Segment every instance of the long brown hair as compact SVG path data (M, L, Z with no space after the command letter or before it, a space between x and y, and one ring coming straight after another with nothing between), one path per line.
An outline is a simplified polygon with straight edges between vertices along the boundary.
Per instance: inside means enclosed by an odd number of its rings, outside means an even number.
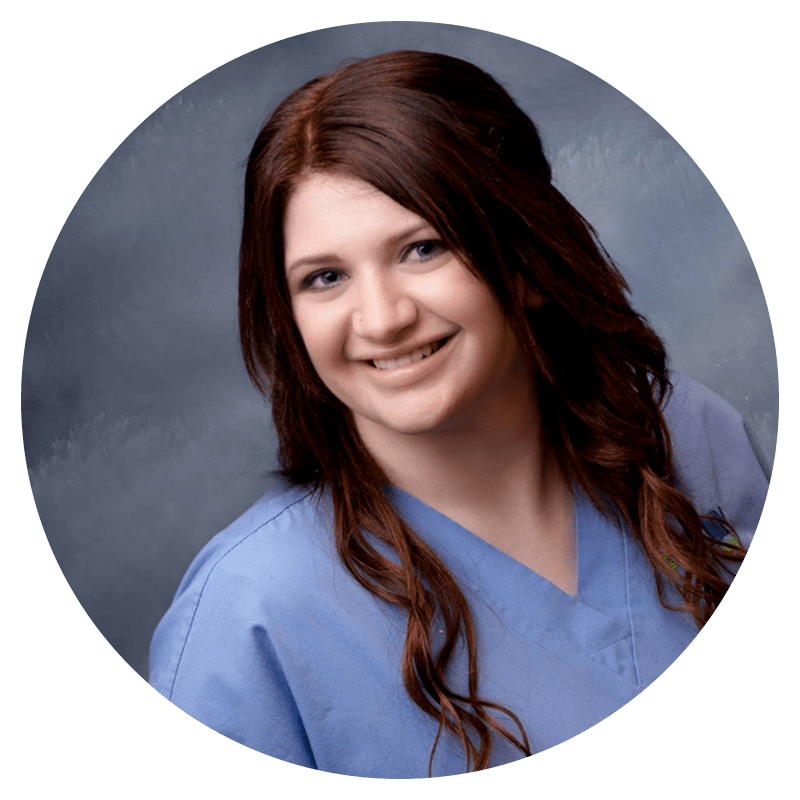
M627 284L585 220L554 187L537 128L496 81L471 63L438 54L402 51L360 60L307 83L283 100L261 130L248 160L240 264L240 333L245 362L252 381L271 400L282 474L291 481L330 491L335 512L334 533L340 558L356 580L371 592L408 612L402 671L409 697L439 724L432 742L429 772L442 731L453 731L464 747L468 771L489 766L493 735L503 736L528 756L532 748L516 714L478 694L477 637L467 601L441 559L399 516L384 494L385 476L361 442L346 408L329 391L314 372L292 317L284 273L282 229L284 209L299 176L315 169L360 178L432 224L445 242L498 297L536 376L543 427L567 477L605 514L611 515L639 542L651 563L662 604L664 583L673 585L684 599L681 607L702 627L726 592L730 571L725 561L742 561L744 549L725 546L707 533L693 504L675 487L670 438L661 410L670 390L663 343L626 299ZM448 683L445 672L459 638L465 641L469 665L468 691L459 694ZM518 288L520 281L544 294L543 307L527 310ZM436 614L444 620L445 643L435 651L431 644L431 628ZM375 542L390 545L399 563L385 557Z

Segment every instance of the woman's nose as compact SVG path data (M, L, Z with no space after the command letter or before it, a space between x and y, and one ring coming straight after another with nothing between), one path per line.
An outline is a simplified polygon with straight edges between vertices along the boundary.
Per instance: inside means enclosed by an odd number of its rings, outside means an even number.
M358 306L353 313L353 330L360 337L381 342L392 342L405 330L413 325L417 320L418 310L416 302L393 276L375 276L363 281L358 297Z

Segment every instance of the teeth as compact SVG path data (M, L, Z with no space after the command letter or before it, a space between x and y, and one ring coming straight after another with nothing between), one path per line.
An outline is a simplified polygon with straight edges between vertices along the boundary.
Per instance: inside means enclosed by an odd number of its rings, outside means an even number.
M372 365L378 369L383 370L391 369L403 366L420 360L430 355L438 349L443 342L436 342L424 346L413 351L407 355L394 360L388 360L376 359L371 361Z

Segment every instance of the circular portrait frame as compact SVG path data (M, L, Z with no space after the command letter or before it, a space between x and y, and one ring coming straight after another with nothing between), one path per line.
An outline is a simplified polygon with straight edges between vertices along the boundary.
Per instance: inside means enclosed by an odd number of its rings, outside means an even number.
M86 447L90 450L99 441L108 437L109 429L103 426L108 422L109 417L113 417L114 409L119 408L119 401L115 401L110 403L104 399L100 405L104 404L111 410L104 416L93 415L92 420L87 420L80 429L81 435L85 438L81 439L80 437L70 440L69 437L60 437L57 434L51 437L51 441L55 440L63 443L56 446L62 449L56 454L62 457L75 457L77 456L90 458L97 453L89 452L87 457L86 454ZM125 441L139 442L144 449L144 450L148 450L152 447L152 442L149 442L145 439L140 438L147 435L143 432L144 428L137 428L136 426L143 420L145 425L152 420L148 416L148 411L146 402L140 400L137 410L138 415L131 419L123 420L122 427L122 435L129 437ZM171 446L177 441L179 441L184 434L181 430L167 426L163 426L158 429L159 433L159 439L167 444L167 446ZM63 380L58 384L59 391L63 392L62 397L67 399L63 402L69 402L70 392L75 391L76 387L70 384L68 380ZM131 313L140 315L142 306L136 303L144 303L147 299L147 297L136 299L135 287L131 286L127 286L125 291L130 291L134 297L133 310ZM34 420L38 420L38 422L34 422L34 429L38 425L43 427L47 426L42 424L42 419L43 413L41 409L37 408L32 408L30 405L26 407L26 412L31 413L32 411ZM54 544L51 536L51 546L57 554L62 569L69 575L70 567L65 565L66 556L62 553L58 553L58 543ZM254 124L257 125L260 120L269 109L269 103L266 103L262 109L254 110ZM589 211L585 211L590 220L599 229L601 241L606 241L609 236L604 236L602 223L598 222L596 218L592 220L592 216ZM181 101L179 93L163 106L153 117L155 117L158 112L166 113L165 109L174 108L171 104L180 103ZM72 573L70 584L75 591L76 580L75 575L79 575L80 571L80 567L76 567ZM623 713L619 712L611 718L603 723L603 728L610 726L617 720L615 719ZM312 69L313 74L318 74L319 72L326 71L336 64L326 63L321 69ZM679 668L683 669L685 657L669 670L670 675L675 670ZM126 157L126 163L130 166L131 159L135 159L138 154L136 153L129 153ZM41 468L41 461L35 461L29 464L34 471ZM133 578L137 583L141 581L146 581L146 577L138 574L134 573ZM657 691L656 687L659 687L664 678L662 678L655 686L648 690L645 696L649 696L651 692ZM94 232L97 238L102 238L108 231L95 230ZM612 248L612 255L615 255L621 263L621 265L625 270L625 258L619 258ZM111 422L113 430L119 430L119 426L113 427L115 425L120 421L111 418ZM71 554L76 562L80 561L80 553L78 552ZM94 431L91 426L93 419L95 425L100 425L101 429L98 431ZM258 457L265 450L259 450L257 447L254 457ZM153 348L157 349L157 342L150 342L149 346ZM732 592L730 599L726 599L726 608L734 596ZM516 771L518 765L514 765L511 767L506 767L503 771L510 769L515 769ZM634 705L638 705L642 703L642 699L640 697ZM45 476L47 479L52 481L52 473ZM231 202L231 197L225 197L224 202ZM100 622L98 622L97 618L93 617L95 623L102 627ZM103 172L102 168L96 179L96 180L102 176ZM634 302L636 302L636 288L634 285ZM164 209L156 209L157 212L162 214L164 213ZM147 389L145 394L152 394L152 389ZM118 172L114 179L117 180L121 177ZM295 85L299 85L302 80L294 81ZM222 286L222 290L229 290L230 287ZM142 125L142 127L147 126L148 122L147 119ZM103 209L96 209L94 213L100 213ZM696 643L689 652L693 652L697 645ZM269 445L269 441L263 444L268 449ZM217 524L216 529L222 528L222 524ZM491 65L486 66L491 73L492 70ZM252 134L257 131L257 127L251 130ZM202 425L204 421L198 420L198 424ZM74 476L74 470L67 470ZM92 244L97 245L97 239L95 239ZM82 287L78 286L76 292L80 291ZM40 300L41 294L37 298L37 302L41 302ZM388 47L385 49L397 49L393 46L392 47ZM45 529L48 530L48 524L45 522ZM246 503L241 508L242 511L246 507ZM716 627L717 617L715 617L714 622ZM547 142L547 132L545 129L545 136ZM201 243L201 247L205 247L207 243L205 244ZM520 43L520 46L528 46L523 43ZM80 598L80 592L77 590L78 597ZM540 120L534 117L538 124ZM206 534L201 534L200 537L201 539ZM36 307L34 307L34 314L36 314ZM83 452L81 452L81 447L85 448ZM551 159L554 153L550 152ZM198 387L193 387L196 392ZM204 424L208 424L208 420L206 420ZM113 637L109 637L112 641L113 645ZM622 711L628 711L627 707ZM30 447L29 445L28 450L30 455ZM28 354L26 352L26 359L28 358ZM29 394L28 402L30 402L30 396ZM578 738L583 738L586 736L584 735ZM206 76L205 81L210 76ZM148 345L146 342L142 346ZM68 487L64 490L68 492ZM120 649L119 644L116 649ZM40 510L40 516L42 513L41 508ZM169 179L170 175L165 177ZM182 725L182 723L177 723L178 725ZM245 414L250 412L244 411ZM212 213L215 209L211 209ZM205 311L205 309L201 309L201 311ZM36 358L35 354L32 358ZM76 428L73 424L72 428ZM236 502L244 502L243 500ZM212 535L215 531L211 531ZM294 770L295 774L298 770ZM80 295L85 297L85 294ZM145 353L145 358L148 356ZM98 437L93 439L93 436ZM774 442L771 443L774 447ZM194 547L195 550L199 548ZM172 589L174 592L174 585ZM312 35L308 34L307 37ZM103 169L106 169L105 165ZM580 210L584 210L582 207ZM154 350L150 352L156 352ZM704 641L702 639L698 641ZM560 750L562 748L556 748ZM124 142L122 147L124 147Z

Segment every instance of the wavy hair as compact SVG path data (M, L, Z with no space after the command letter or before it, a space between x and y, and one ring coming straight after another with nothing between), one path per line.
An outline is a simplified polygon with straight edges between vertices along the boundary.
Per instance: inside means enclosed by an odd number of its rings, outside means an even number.
M384 494L386 478L360 440L348 411L318 379L293 320L284 273L282 228L285 206L299 178L310 171L326 171L361 179L433 225L447 245L496 295L535 374L543 428L567 478L582 490L600 512L613 517L641 545L652 566L661 602L668 608L689 612L701 628L726 592L731 571L726 562L741 562L745 551L711 537L690 500L675 487L670 436L661 411L670 389L663 343L625 298L629 287L588 224L554 186L537 128L492 77L466 61L434 53L399 51L352 62L295 90L278 105L257 137L247 164L240 262L239 308L242 351L250 378L271 403L282 474L291 481L331 492L334 510L334 534L339 555L352 576L370 592L407 612L407 627L401 669L409 698L437 723L428 766L430 775L438 741L445 730L461 739L468 771L488 768L494 736L502 736L528 756L532 747L517 715L480 694L476 633L466 598L441 559L399 516ZM445 673L458 641L465 643L469 670L466 691L455 691ZM520 281L546 297L542 308L527 309L518 289ZM444 643L435 650L430 641L435 615L444 621ZM679 607L666 603L664 585L673 585L684 601ZM397 554L396 562L384 556L386 544ZM728 523L714 519L732 534Z

